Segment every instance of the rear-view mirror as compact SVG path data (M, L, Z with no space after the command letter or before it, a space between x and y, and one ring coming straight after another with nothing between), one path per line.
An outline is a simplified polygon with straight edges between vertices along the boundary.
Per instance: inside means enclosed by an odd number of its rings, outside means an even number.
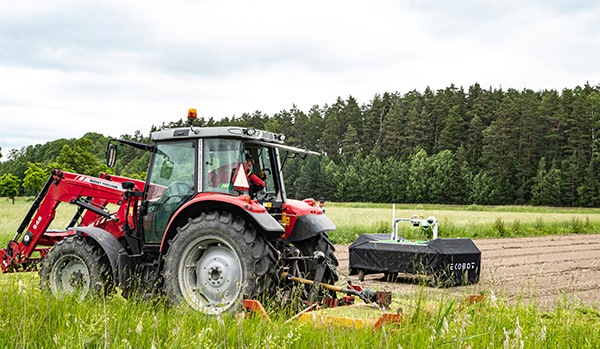
M167 180L171 178L172 172L173 172L174 164L173 162L167 159L163 163L161 167L160 176L160 178Z
M117 146L114 144L109 144L106 151L106 162L108 167L113 168L114 168L116 161L117 150Z

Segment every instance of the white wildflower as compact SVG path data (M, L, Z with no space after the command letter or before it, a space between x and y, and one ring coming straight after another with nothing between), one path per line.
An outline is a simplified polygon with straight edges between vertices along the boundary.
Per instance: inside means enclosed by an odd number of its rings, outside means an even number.
M448 333L449 326L448 322L446 318L444 318L443 321L443 328L442 335L445 335L443 334Z
M522 333L521 331L522 329L519 323L519 317L517 317L516 320L516 327L514 331L514 333L516 337L517 340L520 340L522 337Z
M171 330L171 335L174 337L176 337L180 331L180 328L178 327L176 327Z
M22 280L19 280L18 283L18 292L22 294L26 294L26 287L24 283L23 284Z
M541 337L542 341L545 341L546 339L546 326L544 325L541 329Z
M491 305L497 308L497 298L493 290L490 290L490 294L489 299Z
M137 334L141 334L143 330L143 324L141 318L136 328L136 332Z

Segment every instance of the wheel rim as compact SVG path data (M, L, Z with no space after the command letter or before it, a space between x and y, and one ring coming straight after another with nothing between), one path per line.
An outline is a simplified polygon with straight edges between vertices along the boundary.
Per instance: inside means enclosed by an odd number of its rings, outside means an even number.
M50 280L50 287L54 296L72 295L79 294L78 298L81 299L88 294L90 287L90 275L88 267L82 259L75 255L63 255L57 260L52 269Z
M241 292L243 277L241 263L237 254L230 245L220 240L211 238L201 238L192 243L184 252L179 268L179 285L185 300L193 307L207 314L219 314L232 307Z

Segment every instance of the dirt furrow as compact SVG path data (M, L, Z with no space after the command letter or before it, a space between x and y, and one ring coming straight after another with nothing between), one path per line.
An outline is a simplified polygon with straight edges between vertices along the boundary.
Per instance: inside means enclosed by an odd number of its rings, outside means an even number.
M533 300L543 303L555 303L566 297L587 302L600 302L600 234L590 235L550 236L538 237L490 239L473 240L482 252L482 270L480 284L463 287L455 287L447 291L456 293L492 291L496 294L504 295L508 300ZM413 278L403 279L394 283L384 281L382 274L366 275L363 285L367 287L385 289L401 293L411 293L423 291L423 287ZM340 263L341 272L348 273L349 264L348 245L336 245L336 255ZM440 293L444 290L426 286L426 292Z

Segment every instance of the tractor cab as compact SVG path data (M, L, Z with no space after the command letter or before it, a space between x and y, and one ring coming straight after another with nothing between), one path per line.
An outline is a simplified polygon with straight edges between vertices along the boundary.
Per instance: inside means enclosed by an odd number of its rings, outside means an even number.
M232 197L249 196L250 200L259 204L285 229L285 238L291 234L294 222L290 222L290 217L297 217L299 208L305 215L308 211L317 212L313 205L294 200L287 201L280 157L280 151L290 154L319 154L314 152L289 146L283 145L284 135L265 131L239 127L213 127L201 128L191 127L189 128L166 129L152 133L153 146L145 145L152 153L145 187L143 191L140 215L140 225L145 244L160 244L175 213L192 200L200 200L210 197L215 201L215 194L222 194ZM257 186L251 179L252 175L257 176L264 185ZM118 140L127 144L136 146L131 142ZM114 158L107 151L108 159Z

